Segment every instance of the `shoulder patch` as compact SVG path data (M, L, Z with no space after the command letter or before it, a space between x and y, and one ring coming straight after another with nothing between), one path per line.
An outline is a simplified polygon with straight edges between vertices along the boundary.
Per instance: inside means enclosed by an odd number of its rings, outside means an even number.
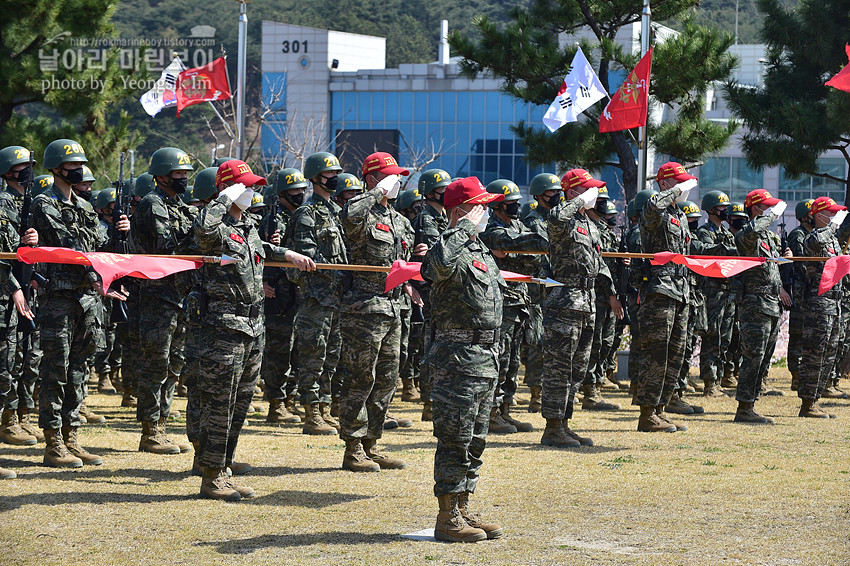
M389 226L385 224L379 223L377 223L376 226L377 229L385 232L389 232L390 230Z
M761 242L761 247L767 251L770 251L771 249L770 245L766 242Z
M231 233L229 237L233 240L241 244L244 244L244 239L239 235L235 233Z
M584 235L589 235L588 231L583 227L582 226L578 226L576 231Z
M472 265L476 268L486 273L487 272L487 268L486 264L482 262L477 260L473 260Z
M671 218L671 223L677 226L681 226L681 225L680 221L676 218Z

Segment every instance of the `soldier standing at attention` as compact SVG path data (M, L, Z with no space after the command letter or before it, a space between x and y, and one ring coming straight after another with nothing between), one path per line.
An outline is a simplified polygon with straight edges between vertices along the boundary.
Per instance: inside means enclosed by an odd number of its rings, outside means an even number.
M434 432L437 442L434 464L435 492L440 506L435 528L435 539L456 542L472 542L501 536L503 532L499 525L485 522L469 510L468 502L477 485L490 420L489 415L499 372L499 331L502 315L502 294L506 286L492 255L476 236L477 227L484 215L484 204L501 200L505 195L487 193L477 178L468 177L451 183L446 189L443 201L451 219L449 226L425 255L421 270L424 279L431 283L434 331L434 339L423 362L431 368Z
M96 295L124 300L124 293L103 289L96 273L89 267L79 265L47 264L46 274L49 281L38 316L42 348L51 354L43 358L40 368L39 425L44 431L46 445L43 464L50 467L80 467L84 464L102 465L102 458L87 452L78 442L77 432L80 422L79 410L82 402L87 360L100 345L102 320L101 303ZM43 166L54 174L53 187L33 200L33 223L40 236L41 243L47 246L64 247L86 252L96 250L98 217L89 203L73 193L72 186L82 181L83 175L81 164L87 161L83 148L73 140L62 139L51 142L45 149ZM130 230L129 222L123 215L116 228L124 232Z
M204 470L200 493L202 497L235 501L254 496L254 489L236 485L224 470L232 463L239 436L259 377L264 341L263 292L262 280L264 259L293 262L301 270L316 268L311 259L280 247L264 244L260 239L252 219L244 214L251 204L254 192L250 185L265 184L265 179L254 175L247 166L232 172L232 164L245 164L235 159L220 165L218 179L219 196L200 212L193 225L193 231L201 252L206 255L226 255L238 261L227 265L205 265L200 268L206 307L201 309L196 344L199 348L197 386L200 402L200 439L198 463Z
M791 390L797 391L798 385L800 357L802 350L802 312L801 308L805 289L805 267L803 262L796 262L786 267L790 272L790 289L787 289L793 301L793 305L789 312L789 329L787 365L791 376ZM794 256L802 257L804 252L803 247L803 242L807 234L814 230L814 221L811 215L812 198L797 203L795 210L795 215L799 223L788 235L788 246ZM786 269L783 265L779 270Z

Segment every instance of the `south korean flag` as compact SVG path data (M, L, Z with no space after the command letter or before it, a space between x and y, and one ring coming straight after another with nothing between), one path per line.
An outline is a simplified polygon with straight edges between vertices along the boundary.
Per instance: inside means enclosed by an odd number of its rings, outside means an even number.
M570 68L555 98L542 119L543 123L553 132L568 122L575 122L580 114L599 100L606 97L607 93L586 58L580 47L578 47Z

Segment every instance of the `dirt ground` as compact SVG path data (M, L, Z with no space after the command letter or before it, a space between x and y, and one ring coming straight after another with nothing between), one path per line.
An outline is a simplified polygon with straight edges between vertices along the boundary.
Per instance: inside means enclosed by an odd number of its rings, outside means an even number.
M340 470L344 444L337 438L304 436L297 425L265 426L263 412L249 416L236 459L252 463L254 471L240 480L256 489L257 497L233 504L198 499L199 479L188 474L193 455L157 456L138 452L139 430L131 410L118 408L119 397L94 395L88 404L108 417L107 424L84 426L82 443L105 458L103 466L63 472L41 467L43 447L0 446L0 465L16 470L19 478L0 482L1 542L6 564L118 565L209 564L596 564L726 564L767 565L850 564L850 450L850 400L821 403L840 416L828 421L798 419L799 400L789 390L789 374L782 368L771 370L775 385L789 393L784 397L764 397L757 407L778 420L776 426L760 427L732 424L733 398L698 399L707 408L704 415L680 419L691 427L687 432L646 434L636 432L637 412L624 393L607 394L626 408L609 414L578 411L572 428L593 438L596 446L570 450L549 449L539 445L544 419L517 406L516 415L536 426L535 432L489 437L475 506L485 518L502 523L507 533L503 539L467 545L408 540L399 535L433 527L437 503L432 494L433 439L429 424L421 422L416 404L394 402L391 413L414 418L414 427L386 432L380 445L408 462L405 470L360 475ZM168 431L180 433L184 423L177 419ZM521 386L520 396L527 400L529 390ZM183 411L185 398L175 403Z

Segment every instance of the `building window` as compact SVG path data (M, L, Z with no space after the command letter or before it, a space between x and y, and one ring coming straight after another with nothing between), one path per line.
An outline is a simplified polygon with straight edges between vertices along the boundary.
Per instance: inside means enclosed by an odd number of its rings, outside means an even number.
M742 157L717 157L707 159L704 165L700 167L699 182L701 190L721 190L727 193L732 201L743 201L747 193L755 189L763 187L763 173L752 168L746 163L746 159Z
M779 186L779 198L788 201L798 201L821 196L828 196L839 202L843 202L845 194L845 187L844 183L830 179L805 175L796 179L791 178L783 168ZM846 161L842 158L823 158L818 160L818 167L819 171L841 178L846 178Z

